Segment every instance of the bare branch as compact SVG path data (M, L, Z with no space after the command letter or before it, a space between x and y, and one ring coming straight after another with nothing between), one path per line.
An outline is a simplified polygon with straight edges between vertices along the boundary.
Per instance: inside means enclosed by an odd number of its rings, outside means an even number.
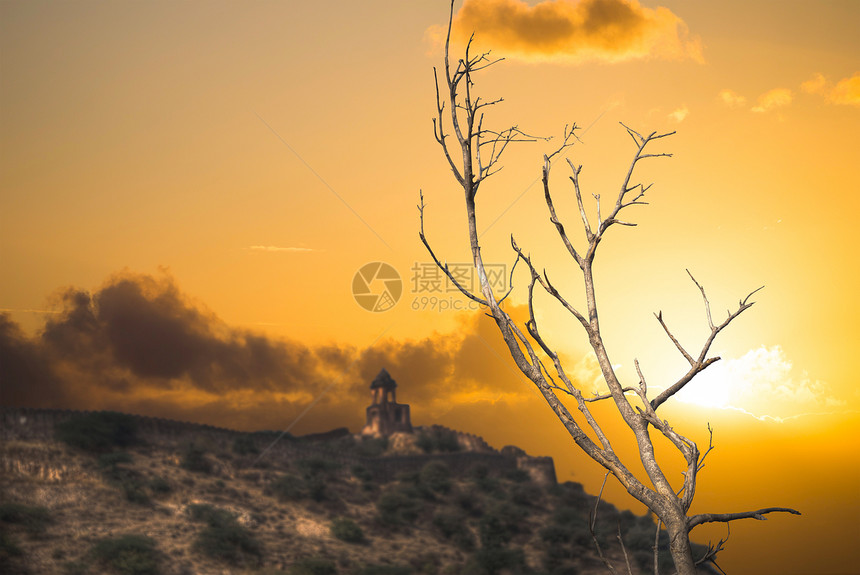
M690 269L685 270L693 282L701 292L705 307L708 325L711 330L714 330L715 328L712 318L710 306L706 293L703 287L695 278L689 270Z
M698 462L696 471L698 472L702 470L704 466L705 459L710 452L714 449L713 440L713 429L708 422L707 427L709 434L709 446L705 453L701 456Z
M579 175L582 169L582 165L576 166L568 158L568 162L573 174L570 178L574 186L575 195L587 241L592 242L593 234L589 220L586 213L582 197L579 180Z
M628 575L633 575L632 567L630 561L622 536L620 520L619 519L617 533L617 538L621 547L624 557L627 569Z
M528 267L531 273L531 279L528 289L528 299L529 319L526 323L526 329L539 345L544 352L552 359L556 372L566 387L566 390L556 386L555 388L566 392L577 400L578 408L585 418L590 427L596 434L604 450L608 453L612 453L612 447L607 437L587 407L585 399L580 390L576 388L565 372L558 355L545 342L538 330L533 304L534 288L537 281L547 290L547 286L532 264L530 257L523 254L512 236L511 243L513 248ZM562 302L563 298L555 292ZM586 322L580 314L581 321ZM576 311L570 308L577 315ZM625 468L623 474L627 472ZM540 365L544 367L541 361Z
M596 536L595 525L599 503L600 503L607 479L609 475L608 470L604 477L604 479L600 491L596 500L594 508L589 515L589 529L591 536L600 558L606 566L609 571L614 575L617 574L614 567L604 554Z
M717 335L741 314L756 302L749 301L753 295L761 290L764 286L758 288L739 301L738 309L734 312L729 312L727 318L719 325L714 324L711 316L710 305L704 289L695 279L688 269L688 274L702 294L709 326L711 332L703 345L698 357L694 359L688 354L669 331L663 322L661 315L656 316L669 336L691 365L690 370L675 383L667 388L650 402L655 411L659 406L685 386L699 373L715 362L720 360L720 356L707 358L708 353Z
M545 291L552 296L570 313L581 323L586 330L590 329L588 321L579 311L566 301L566 300L551 283L545 270L543 276L538 274L529 257L523 254L512 236L511 237L511 243L512 247L518 255L528 265L533 277L533 280L538 282Z
M593 260L596 249L603 235L608 228L617 223L623 225L632 226L633 224L620 221L616 217L622 209L631 205L640 205L644 203L638 201L648 188L638 185L630 187L630 180L636 165L640 160L655 157L671 157L672 154L663 153L659 154L643 154L644 150L651 141L672 135L676 132L659 134L655 132L645 137L622 123L623 126L636 144L637 148L636 152L621 186L612 212L604 220L598 216L599 223L593 241L589 242L589 249L585 256L589 261ZM625 202L626 195L636 188L640 188L640 194L631 202Z
M659 313L654 314L660 324L663 328L665 332L670 339L675 345L680 352L691 365L695 365L695 361L692 357L683 347L673 334L671 332L664 321L662 315L662 311L657 312Z
M589 398L585 398L584 401L589 402L595 402L607 399L611 399L613 397L611 393L600 395L595 395ZM625 393L633 392L635 393L638 391L634 388L630 387L626 387L621 389Z
M442 270L455 287L468 298L482 305L489 305L487 301L481 298L476 296L464 288L456 279L450 271L447 264L442 264L436 256L425 236L424 229L424 210L426 206L423 199L423 191L419 191L420 203L418 206L419 212L420 226L419 237L433 259L437 267Z
M515 270L517 265L519 261L519 257L517 257L514 262L511 268L511 271L509 275L509 280L508 284L509 288L508 290L498 302L500 306L504 300L512 293L513 289L513 279Z
M727 533L726 537L719 540L716 545L709 543L708 548L702 557L696 561L696 565L700 565L710 561L721 573L725 573L716 562L716 558L717 554L725 549L725 545L730 537L730 523L726 523Z
M689 517L687 521L689 529L702 524L712 522L722 522L726 523L737 520L750 518L758 520L767 520L766 514L780 512L789 513L795 515L802 515L799 511L791 508L777 507L771 507L752 511L744 512L715 514L711 513L705 514L700 514Z
M444 132L443 116L445 104L441 101L440 96L437 71L434 66L434 79L436 91L437 117L433 119L434 133L435 138L442 148L449 165L457 180L462 185L464 182L463 177L452 158L449 151L446 141L447 136Z
M581 268L584 266L584 260L579 254L570 241L566 233L563 225L557 216L551 195L549 185L549 176L551 164L548 156L544 156L544 166L542 172L542 180L544 191L545 201L550 214L550 221L554 224L559 235L564 245L570 254Z
M647 384L644 376L640 367L638 359L634 359L634 364L637 374L639 377L639 388L642 399L647 406L649 403L647 399Z

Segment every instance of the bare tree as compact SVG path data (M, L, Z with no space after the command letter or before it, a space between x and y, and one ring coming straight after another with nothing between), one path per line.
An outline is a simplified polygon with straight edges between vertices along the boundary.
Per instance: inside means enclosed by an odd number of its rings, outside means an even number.
M772 512L800 513L794 509L775 507L737 513L688 515L696 490L698 474L713 447L712 440L703 454L694 442L676 431L656 411L702 371L721 358L708 355L715 338L752 304L753 291L720 323L715 322L705 290L687 271L702 297L710 333L697 353L691 353L673 334L660 312L654 315L668 337L689 364L689 369L677 380L652 398L638 360L634 360L638 381L625 387L616 373L602 338L593 268L598 247L611 227L637 225L621 218L631 207L645 204L644 197L650 187L632 182L634 170L640 161L672 154L645 152L650 145L675 133L651 133L646 136L624 125L636 148L621 186L611 204L601 210L600 196L596 194L596 222L588 216L580 184L581 166L568 161L586 247L577 250L557 214L550 190L551 161L576 142L576 125L565 127L562 144L543 159L542 178L545 202L559 238L582 274L586 307L578 310L556 289L545 270L540 273L530 257L510 238L517 262L522 261L528 272L528 318L522 329L499 304L486 274L476 222L476 199L483 182L500 170L500 159L510 143L536 140L514 126L498 132L484 126L484 109L502 101L484 100L474 94L473 74L498 62L489 58L489 53L473 54L471 37L462 58L452 65L449 58L454 5L451 1L442 77L435 68L437 112L433 122L435 136L464 195L472 257L480 282L480 293L471 293L438 259L425 236L423 193L419 204L420 238L438 266L466 297L482 305L495 322L517 367L537 388L578 447L620 481L629 494L652 510L660 521L668 530L670 554L680 575L695 574L697 564L713 561L724 540L697 561L691 553L690 530L706 522L728 522L746 518L763 519ZM536 288L544 291L580 323L597 360L609 393L587 397L565 370L557 351L541 336L534 311L534 295ZM627 426L632 430L647 481L640 480L618 457L606 434L589 409L590 402L612 401ZM667 438L687 463L681 487L673 486L659 464L651 436L652 429ZM576 422L565 401L573 403L586 423Z

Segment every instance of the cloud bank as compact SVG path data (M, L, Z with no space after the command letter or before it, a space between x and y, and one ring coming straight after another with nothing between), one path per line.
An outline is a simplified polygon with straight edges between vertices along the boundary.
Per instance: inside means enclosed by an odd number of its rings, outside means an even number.
M453 23L453 37L464 42L474 31L478 43L506 56L526 60L556 60L570 63L593 62L617 62L636 59L691 60L703 62L701 41L690 34L687 25L669 9L661 7L653 9L644 7L636 0L545 0L532 6L521 0L465 0ZM435 39L444 41L445 29L436 26L429 31Z
M856 72L853 76L841 79L833 86L824 75L817 73L809 80L803 83L800 87L807 93L823 95L829 101L834 104L860 106L860 72Z
M112 277L94 292L68 287L57 295L59 313L48 316L40 333L29 337L5 314L0 314L0 397L3 405L81 409L111 409L240 429L282 429L324 390L334 384L317 407L304 418L297 432L320 431L346 425L356 432L363 423L364 408L369 402L369 384L383 366L399 381L401 400L413 404L414 417L429 422L455 405L517 405L526 394L534 393L511 367L506 350L491 321L478 314L465 320L458 333L418 340L398 341L384 340L365 350L342 344L311 346L295 340L277 339L230 326L180 290L173 278L123 272Z
M808 80L800 83L800 89L803 93L821 96L828 102L832 104L852 106L860 106L860 71L851 76L841 79L834 85L822 73L816 73ZM760 95L755 105L750 108L753 113L764 113L789 106L794 100L794 93L789 88L775 88ZM730 89L724 89L719 92L718 99L726 106L732 108L740 108L746 106L746 97Z

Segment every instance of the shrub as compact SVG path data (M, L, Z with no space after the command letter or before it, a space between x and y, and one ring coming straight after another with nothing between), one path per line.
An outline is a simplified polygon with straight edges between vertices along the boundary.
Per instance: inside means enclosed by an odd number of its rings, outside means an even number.
M579 575L580 571L578 567L568 562L558 560L560 561L544 560L544 568L549 575Z
M144 489L145 483L140 474L134 470L123 467L120 464L132 462L132 456L125 452L111 452L99 456L98 464L102 469L102 474L108 482L120 488L129 502L144 505L150 502L149 496Z
M162 477L154 477L149 480L148 484L149 488L153 493L158 494L165 494L170 493L173 489L172 484L166 479Z
M128 463L132 463L133 457L129 453L122 451L115 451L113 452L105 453L100 455L97 460L97 463L100 468L112 468L118 465Z
M460 508L471 516L476 517L482 516L484 511L482 501L478 493L474 490L469 490L456 493L454 498L455 502Z
M24 564L26 560L23 556L23 552L14 539L13 539L0 528L0 572L11 575L20 573L25 574L30 572Z
M562 506L555 509L551 517L551 521L556 524L561 525L582 524L587 526L587 519L589 510L567 506Z
M10 558L22 556L23 552L13 539L8 534L1 530L0 531L0 567L6 566Z
M308 458L302 459L297 462L298 468L307 476L328 475L340 468L340 464L336 462L319 457L312 457Z
M89 567L87 563L83 561L68 561L63 563L62 567L63 569L63 575L87 575L89 572Z
M297 461L297 466L302 472L308 496L315 501L322 501L329 498L326 488L328 480L332 478L335 471L340 468L340 464L320 457L312 457Z
M471 551L475 546L475 540L473 535L466 522L466 518L461 512L453 511L440 511L433 517L433 525L437 528L444 538L450 540L456 544L459 549L466 551Z
M186 507L186 512L193 521L205 523L211 526L218 526L227 525L235 522L235 518L233 514L226 510L207 504L193 504Z
M293 501L302 499L307 497L307 489L304 481L300 478L291 474L285 474L270 483L269 488L277 498L283 501Z
M551 524L541 529L539 533L541 540L551 546L557 546L570 542L572 535L572 530L566 526Z
M586 511L569 507L560 507L553 514L551 518L551 525L544 528L541 532L541 536L545 541L550 542L547 538L556 537L562 537L562 532L566 538L565 542L581 547L587 547L593 544L588 524ZM552 527L557 527L559 530L551 530Z
M501 548L506 546L511 540L514 534L514 530L508 525L496 514L487 514L479 521L479 533L482 548Z
M528 531L526 520L530 512L522 507L505 502L497 505L492 509L492 514L499 518L503 525L514 534Z
M373 475L367 468L359 464L355 464L357 465L352 466L351 471L354 477L364 482L369 482L373 479Z
M489 475L489 467L484 464L477 464L470 467L469 472L469 477L476 481L487 478Z
M494 548L482 548L477 551L467 565L465 572L468 575L474 574L479 575L494 575L504 570L514 573L520 573L524 572L526 566L524 553L522 549Z
M186 470L208 474L212 472L212 463L206 456L206 452L202 447L198 446L192 442L187 444L183 450L180 466Z
M387 565L371 564L363 567L358 571L358 575L411 575L413 570L410 566L402 565Z
M525 483L514 485L510 492L510 500L515 504L525 506L533 506L540 502L543 493L540 487L532 483Z
M100 541L92 548L91 555L99 564L116 573L127 575L157 575L160 571L161 553L157 550L156 541L146 536L130 534L115 538L108 538Z
M194 549L212 558L224 561L234 565L242 565L246 564L255 565L259 564L262 553L262 545L249 531L234 520L226 524L218 525L210 525L200 532L194 542Z
M582 484L575 482L564 482L566 483L556 485L550 488L550 494L559 498L564 505L582 508L588 507L593 503L589 500L589 496L585 492Z
M329 499L329 495L327 489L326 479L318 476L314 476L307 478L306 483L309 497L313 500L319 502Z
M495 498L500 499L504 498L505 494L498 479L490 476L488 467L482 464L471 467L469 475L474 484L481 493L487 494Z
M19 503L10 502L0 504L0 521L10 524L18 524L31 535L36 536L43 534L47 526L52 520L47 508L35 506L31 506Z
M309 557L300 560L291 567L289 571L290 575L337 575L337 569L334 562L328 559L315 557Z
M398 491L391 491L381 495L376 504L381 519L384 524L393 526L395 525L410 524L414 523L420 513L422 507L421 503L410 497Z
M432 491L440 493L447 493L451 487L451 472L449 467L443 462L435 461L426 464L421 470L419 478L421 483Z
M188 506L187 511L192 520L206 523L207 527L200 532L195 539L193 547L196 551L215 559L227 562L234 565L258 565L262 554L262 545L248 530L237 522L235 516L226 510L206 504L198 504Z
M150 498L144 489L143 483L136 479L129 479L120 483L120 486L126 498L129 502L141 505L146 505L150 503Z
M330 528L331 534L336 538L345 542L352 543L363 543L365 539L363 531L359 525L352 520L347 518L338 518L333 521Z
M135 418L129 415L115 412L102 411L74 417L55 426L55 439L74 447L93 452L102 452L114 447L126 447L136 443L137 422Z
M254 441L252 436L243 434L235 437L232 443L232 451L239 455L259 454L259 450Z
M387 450L389 442L388 437L381 437L377 438L373 437L363 437L357 446L357 452L359 456L366 457L377 457L383 454Z

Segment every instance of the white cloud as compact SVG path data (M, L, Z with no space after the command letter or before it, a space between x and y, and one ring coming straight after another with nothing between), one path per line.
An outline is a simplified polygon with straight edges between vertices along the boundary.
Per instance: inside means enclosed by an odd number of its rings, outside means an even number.
M838 104L860 106L860 71L849 78L845 78L839 81L829 95L830 100L834 103Z
M725 105L731 108L736 108L744 106L746 102L746 98L745 97L730 89L725 89L719 92L718 97Z
M813 94L821 94L825 92L827 88L827 80L822 74L816 73L811 79L806 81L801 84L801 89L805 92Z
M672 112L668 115L669 119L677 123L681 123L689 114L689 110L686 106L682 106Z
M763 346L749 351L740 358L720 361L708 368L676 395L678 400L710 407L734 409L742 411L761 419L782 420L810 413L816 413L844 406L845 401L835 396L827 383L811 377L804 371L798 372L781 347L777 345L770 347Z
M817 73L809 80L801 84L801 89L806 92L812 94L817 94L823 96L831 103L845 105L860 105L860 72L856 72L853 76L840 79L834 86L823 74Z
M793 94L791 90L784 88L775 88L763 94L758 98L757 105L751 109L754 112L761 113L770 111L777 108L788 106L793 101Z

